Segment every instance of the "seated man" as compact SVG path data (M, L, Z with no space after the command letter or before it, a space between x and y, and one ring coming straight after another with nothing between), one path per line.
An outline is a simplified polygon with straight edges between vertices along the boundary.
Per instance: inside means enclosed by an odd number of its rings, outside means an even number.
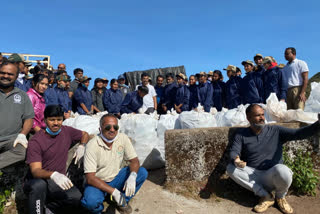
M27 150L27 156L26 161L30 167L30 171L26 178L26 182L24 186L24 191L28 198L28 209L30 214L37 213L44 213L45 204L47 208L55 213L74 213L74 208L80 208L81 192L75 187L74 187L71 181L66 175L66 164L68 156L68 151L71 146L72 142L81 141L74 155L75 159L75 165L84 155L85 145L89 139L89 135L85 132L66 126L62 126L64 112L59 105L51 105L46 107L44 114L45 122L47 126L46 130L42 130L36 133L29 142L29 146Z
M148 94L149 90L148 87L144 86L138 86L138 90L133 92L129 92L126 96L121 105L120 113L122 114L125 113L129 114L130 113L138 113L138 111L143 105L143 97Z
M117 209L122 213L131 213L132 209L128 203L140 188L146 179L148 174L145 168L140 167L138 158L132 144L126 135L118 132L119 127L117 118L112 114L105 114L100 121L100 129L101 133L90 140L86 148L84 159L84 170L86 177L87 183L81 203L86 208L93 213L101 213L104 208L103 202L108 196L113 201L117 203ZM124 159L130 161L130 166L120 169L121 164Z
M282 160L283 144L288 141L305 139L311 136L320 130L320 125L319 120L313 124L299 129L293 129L285 128L280 126L272 125L265 126L264 110L257 104L250 104L246 110L247 119L250 123L250 127L239 129L233 140L230 152L231 163L227 166L227 172L234 181L243 187L253 192L261 198L259 204L254 207L254 211L260 213L265 211L274 204L274 198L270 193L274 190L277 203L282 212L287 213L293 213L293 210L286 200L285 196L292 182L292 172L288 167L284 165Z

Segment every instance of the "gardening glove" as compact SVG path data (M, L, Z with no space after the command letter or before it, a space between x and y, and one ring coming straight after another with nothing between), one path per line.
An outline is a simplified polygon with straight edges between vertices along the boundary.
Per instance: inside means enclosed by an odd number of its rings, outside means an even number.
M125 195L130 197L134 195L135 194L136 184L137 173L135 172L131 172L130 175L125 183L123 190L124 191L125 189Z
M88 117L89 116L93 115L93 111L88 111L90 112L87 112Z
M20 144L26 148L27 148L28 144L28 140L26 139L26 135L25 135L21 133L19 134L18 135L14 142L13 147L16 147L17 144Z
M84 155L85 150L85 146L81 144L80 144L74 154L73 158L75 158L75 162L73 163L77 164L79 161L79 167L80 165L80 160Z
M125 199L125 195L119 191L119 190L115 188L115 190L113 192L111 196L111 200L116 202L118 206L119 206L123 207L127 205L127 203Z
M74 186L73 185L70 179L66 176L58 172L54 171L50 177L50 179L52 179L61 189L66 190L67 190Z
M245 162L241 160L240 160L239 156L237 156L234 161L235 166L239 168L244 168L246 166L246 162Z

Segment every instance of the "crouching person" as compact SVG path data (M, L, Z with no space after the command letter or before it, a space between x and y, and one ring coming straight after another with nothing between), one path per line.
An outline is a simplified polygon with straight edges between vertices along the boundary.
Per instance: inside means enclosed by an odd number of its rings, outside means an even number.
M71 181L66 175L66 166L68 151L71 146L72 142L79 141L81 142L75 153L75 163L79 161L84 156L85 145L89 139L89 135L85 132L66 126L62 126L64 111L59 105L50 105L45 108L44 115L46 126L46 130L41 130L34 135L29 142L26 160L30 167L30 171L26 177L26 181L24 185L24 191L28 199L28 206L29 214L43 214L47 208L54 213L73 213L76 208L81 208L80 204L81 194L79 190L74 186Z
M81 202L84 207L92 213L101 213L104 208L103 203L107 198L117 203L117 210L121 213L131 213L132 209L128 203L140 188L146 179L148 174L145 168L140 167L139 161L136 153L128 137L124 134L118 133L119 127L117 118L112 114L105 114L100 121L100 134L91 139L87 145L84 157L84 170L87 180L87 184L85 188L84 195ZM120 168L123 159L131 161L129 167Z

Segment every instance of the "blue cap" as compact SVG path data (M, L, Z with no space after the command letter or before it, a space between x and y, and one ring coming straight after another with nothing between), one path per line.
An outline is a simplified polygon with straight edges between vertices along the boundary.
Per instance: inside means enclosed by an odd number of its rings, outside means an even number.
M122 74L118 76L118 80L121 79L125 79L125 76Z

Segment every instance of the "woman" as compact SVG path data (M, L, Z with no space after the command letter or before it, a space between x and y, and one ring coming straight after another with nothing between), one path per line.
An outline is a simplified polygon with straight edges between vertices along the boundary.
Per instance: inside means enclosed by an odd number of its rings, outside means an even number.
M80 115L92 115L93 113L92 97L91 93L88 89L88 87L90 83L91 78L86 76L82 76L79 80L80 82L78 87L75 92L74 97L76 103L77 111Z
M106 110L110 113L116 114L119 118L120 114L120 110L123 98L123 97L122 93L120 89L118 89L118 82L116 79L112 79L110 85L111 88L105 91L104 95L103 96L103 103Z
M95 112L101 112L105 111L105 109L103 103L103 95L106 89L104 86L104 80L100 78L96 78L94 83L94 87L91 91L92 96L93 108Z
M46 105L44 97L44 93L48 87L48 83L49 83L48 77L42 74L38 74L33 77L32 84L32 88L29 89L27 93L30 99L33 106L35 115L33 124L32 129L35 133L46 127L46 125L44 121L44 112Z
M219 111L221 111L223 106L225 106L225 83L222 81L223 77L221 71L217 70L216 69L213 73L212 85L213 87L213 99L212 97L213 103L213 107L214 107Z

